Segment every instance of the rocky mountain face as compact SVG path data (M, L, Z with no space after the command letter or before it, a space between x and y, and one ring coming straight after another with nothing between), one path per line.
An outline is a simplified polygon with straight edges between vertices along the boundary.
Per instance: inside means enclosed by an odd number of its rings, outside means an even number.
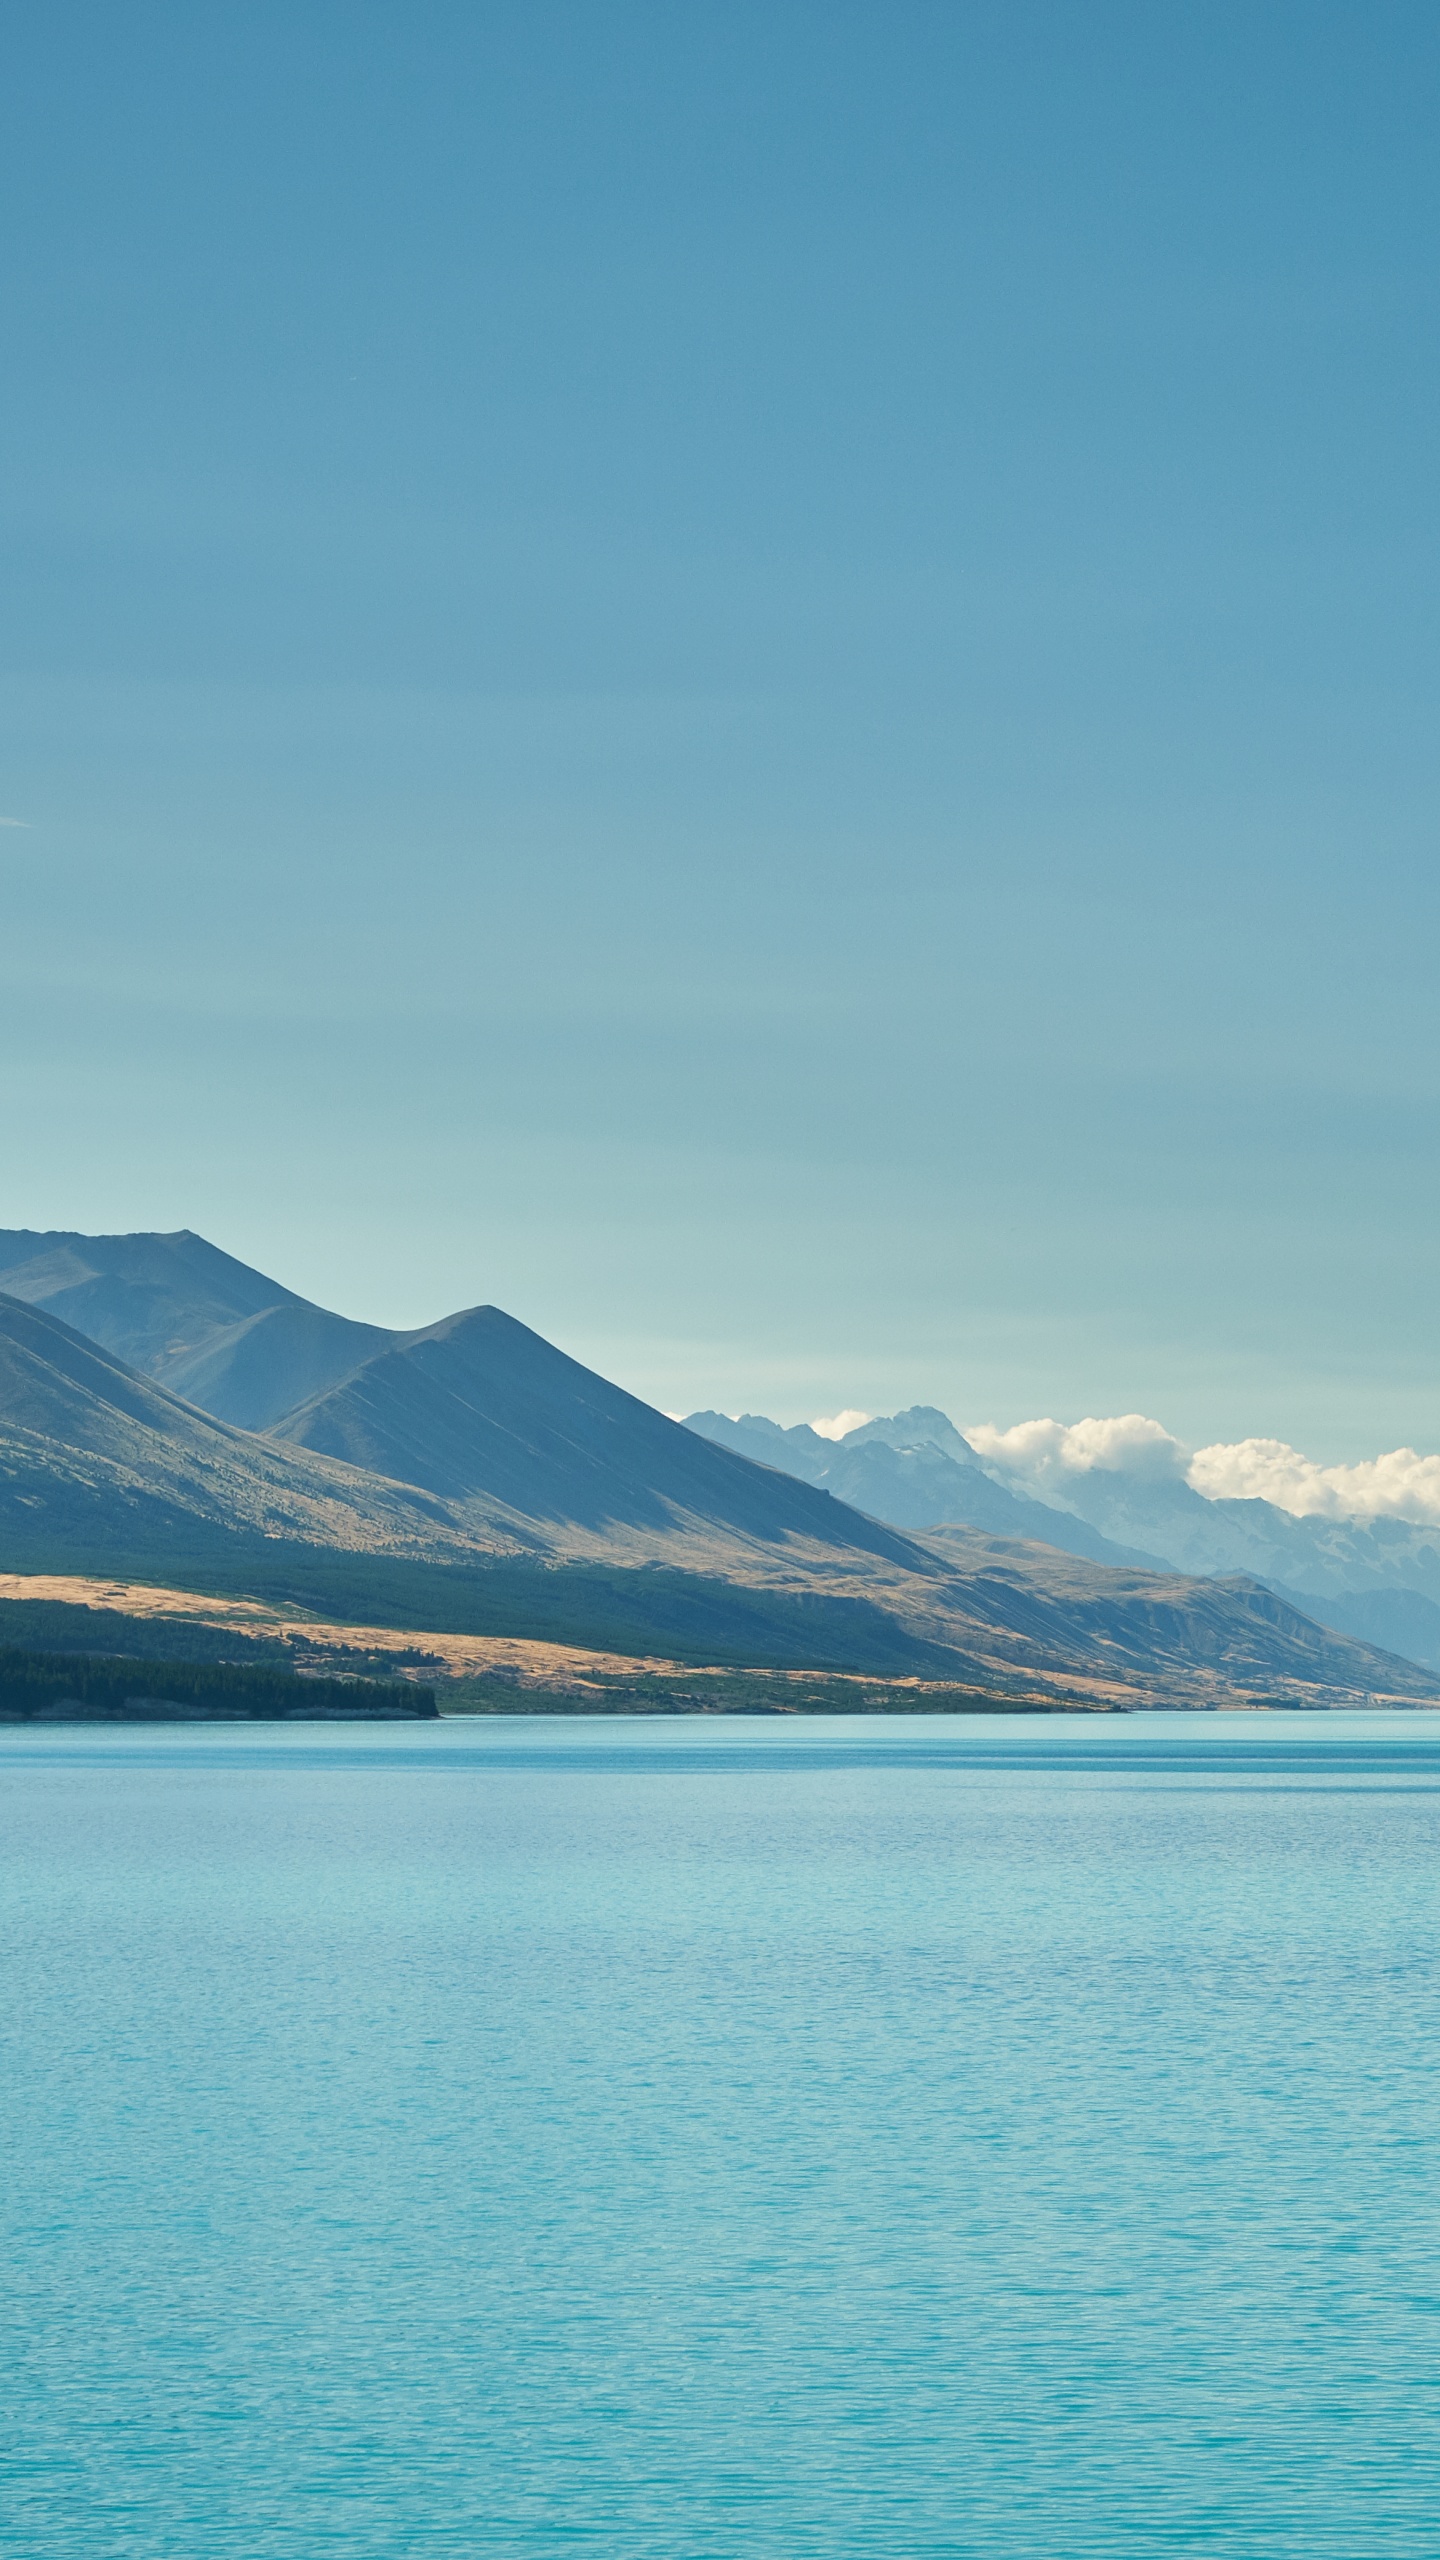
M908 1562L907 1544L879 1521L839 1507L805 1483L711 1445L573 1360L497 1307L464 1311L415 1334L395 1338L335 1386L275 1424L271 1436L428 1489L456 1505L500 1504L508 1515L602 1535L627 1530L668 1531L688 1520L699 1534L718 1532L771 1544L791 1539Z
M635 1560L713 1565L757 1552L911 1571L918 1553L902 1535L785 1476L716 1449L586 1369L498 1310L476 1310L386 1348L268 1434L251 1433L207 1415L46 1312L0 1293L0 1513L104 1518L108 1504L158 1528L197 1525L459 1562L497 1554L626 1553Z

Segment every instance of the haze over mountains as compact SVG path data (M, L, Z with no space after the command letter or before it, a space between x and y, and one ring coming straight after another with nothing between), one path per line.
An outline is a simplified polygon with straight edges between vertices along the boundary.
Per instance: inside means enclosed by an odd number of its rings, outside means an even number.
M194 1236L0 1235L0 1531L7 1564L41 1572L82 1555L159 1575L185 1556L263 1579L266 1554L358 1557L369 1608L380 1571L431 1570L425 1606L549 1616L561 1609L580 1643L611 1640L617 1611L647 1639L721 1648L722 1658L808 1662L990 1686L1022 1682L1102 1698L1215 1704L1240 1691L1258 1701L1435 1694L1417 1668L1322 1628L1251 1578L1199 1581L1151 1563L1157 1553L1001 1484L942 1416L924 1409L857 1429L838 1445L811 1431L702 1415L687 1429L586 1369L498 1308L476 1307L407 1333L352 1322L308 1303Z

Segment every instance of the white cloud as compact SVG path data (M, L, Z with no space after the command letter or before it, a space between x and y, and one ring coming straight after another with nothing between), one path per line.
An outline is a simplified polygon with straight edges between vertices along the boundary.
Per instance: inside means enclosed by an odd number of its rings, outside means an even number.
M1139 1414L1103 1418L1089 1417L1069 1427L1049 1418L1037 1419L1001 1430L990 1424L965 1425L964 1436L982 1459L1042 1495L1047 1486L1059 1493L1067 1477L1096 1470L1142 1476L1148 1480L1183 1478L1189 1452L1160 1423Z
M846 1409L833 1416L816 1418L810 1426L818 1435L828 1440L837 1441L872 1418L868 1413L855 1409Z
M0 815L0 828L7 828L29 830L30 823L11 816Z
M986 1465L1040 1498L1063 1502L1073 1477L1096 1469L1149 1480L1182 1480L1208 1499L1261 1498L1294 1515L1359 1520L1390 1518L1440 1526L1440 1456L1423 1456L1407 1446L1352 1465L1322 1466L1280 1440L1253 1438L1231 1444L1212 1444L1193 1453L1150 1417L1131 1415L1087 1419L1068 1426L1046 1417L1002 1429L990 1424L967 1426L964 1435Z
M1415 1522L1440 1524L1440 1456L1423 1456L1407 1446L1355 1464L1323 1467L1279 1440L1256 1438L1233 1444L1214 1444L1196 1452L1188 1472L1191 1485L1211 1499L1261 1497L1298 1516L1362 1519L1389 1517Z

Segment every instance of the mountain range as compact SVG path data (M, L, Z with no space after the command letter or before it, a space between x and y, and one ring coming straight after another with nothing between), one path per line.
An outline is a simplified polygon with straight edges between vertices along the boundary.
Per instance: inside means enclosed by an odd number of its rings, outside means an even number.
M1249 1574L1331 1628L1387 1647L1440 1671L1440 1528L1394 1519L1355 1521L1297 1516L1264 1499L1208 1498L1175 1476L1100 1465L1069 1470L1054 1503L1043 1503L1004 1479L936 1408L913 1407L892 1417L873 1419L832 1441L804 1424L785 1428L762 1416L696 1412L687 1425L722 1445L792 1473L883 1519L916 1532L958 1522L1005 1536L1032 1538L1100 1562L1148 1565L1198 1576Z
M750 1413L734 1419L709 1410L686 1416L686 1426L717 1444L788 1473L896 1526L919 1530L945 1524L964 1524L1007 1538L1037 1540L1100 1563L1154 1567L1165 1560L1147 1551L1111 1540L1085 1522L1009 1489L990 1475L947 1417L935 1408L916 1407L894 1417L869 1421L834 1442L804 1423L785 1427Z
M262 1277L187 1234L166 1257L167 1238L41 1239L57 1249L0 1269L0 1424L17 1453L22 1432L65 1490L67 1517L119 1494L164 1516L321 1543L444 1559L490 1555L712 1565L722 1552L748 1564L788 1542L900 1563L909 1546L884 1523L841 1512L827 1494L712 1445L572 1360L498 1308L478 1307L409 1333L356 1325L288 1298L269 1311L255 1305ZM335 1378L284 1409L303 1321L314 1368L332 1369L344 1326L350 1358ZM271 1415L268 1429L238 1426L230 1416L237 1401Z
M1000 1485L942 1416L920 1411L830 1442L817 1433L705 1415L683 1427L571 1359L501 1309L480 1306L408 1332L361 1324L312 1305L192 1234L114 1236L0 1234L0 1558L11 1571L126 1570L143 1580L190 1575L192 1587L341 1593L372 1623L468 1627L716 1660L787 1663L947 1683L993 1694L1103 1703L1263 1703L1434 1697L1434 1678L1368 1643L1326 1630L1251 1576L1200 1579Z

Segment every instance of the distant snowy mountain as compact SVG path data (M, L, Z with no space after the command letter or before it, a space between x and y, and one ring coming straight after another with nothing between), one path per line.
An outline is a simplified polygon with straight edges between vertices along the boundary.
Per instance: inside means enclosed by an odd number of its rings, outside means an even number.
M1036 1541L1100 1563L1150 1567L1167 1561L1156 1552L1116 1542L1073 1515L1048 1507L1007 1486L981 1467L972 1448L937 1409L918 1407L893 1417L866 1422L835 1442L804 1424L784 1428L762 1416L698 1412L686 1417L687 1428L742 1455L796 1476L877 1519L914 1530L945 1524L982 1529L995 1536Z
M1186 1479L1183 1451L1152 1425L1153 1439L1114 1432L1108 1452L1090 1462L1045 1468L1039 1493L1035 1469L1006 1464L1005 1445L1019 1434L991 1435L978 1458L1001 1482L1085 1521L1110 1539L1145 1546L1181 1570L1199 1574L1246 1572L1318 1598L1409 1589L1440 1605L1440 1523L1389 1517L1352 1518L1296 1513L1262 1497L1208 1496Z
M1440 1524L1381 1516L1365 1519L1296 1514L1265 1498L1209 1497L1185 1479L1185 1454L1161 1427L1132 1416L1067 1432L1052 1424L983 1435L978 1449L936 1408L917 1407L865 1422L834 1441L804 1424L784 1428L762 1416L697 1413L687 1418L690 1429L823 1487L874 1517L912 1530L954 1524L1035 1540L1103 1562L1158 1563L1198 1576L1251 1574L1334 1629L1380 1644L1433 1668L1440 1668Z

